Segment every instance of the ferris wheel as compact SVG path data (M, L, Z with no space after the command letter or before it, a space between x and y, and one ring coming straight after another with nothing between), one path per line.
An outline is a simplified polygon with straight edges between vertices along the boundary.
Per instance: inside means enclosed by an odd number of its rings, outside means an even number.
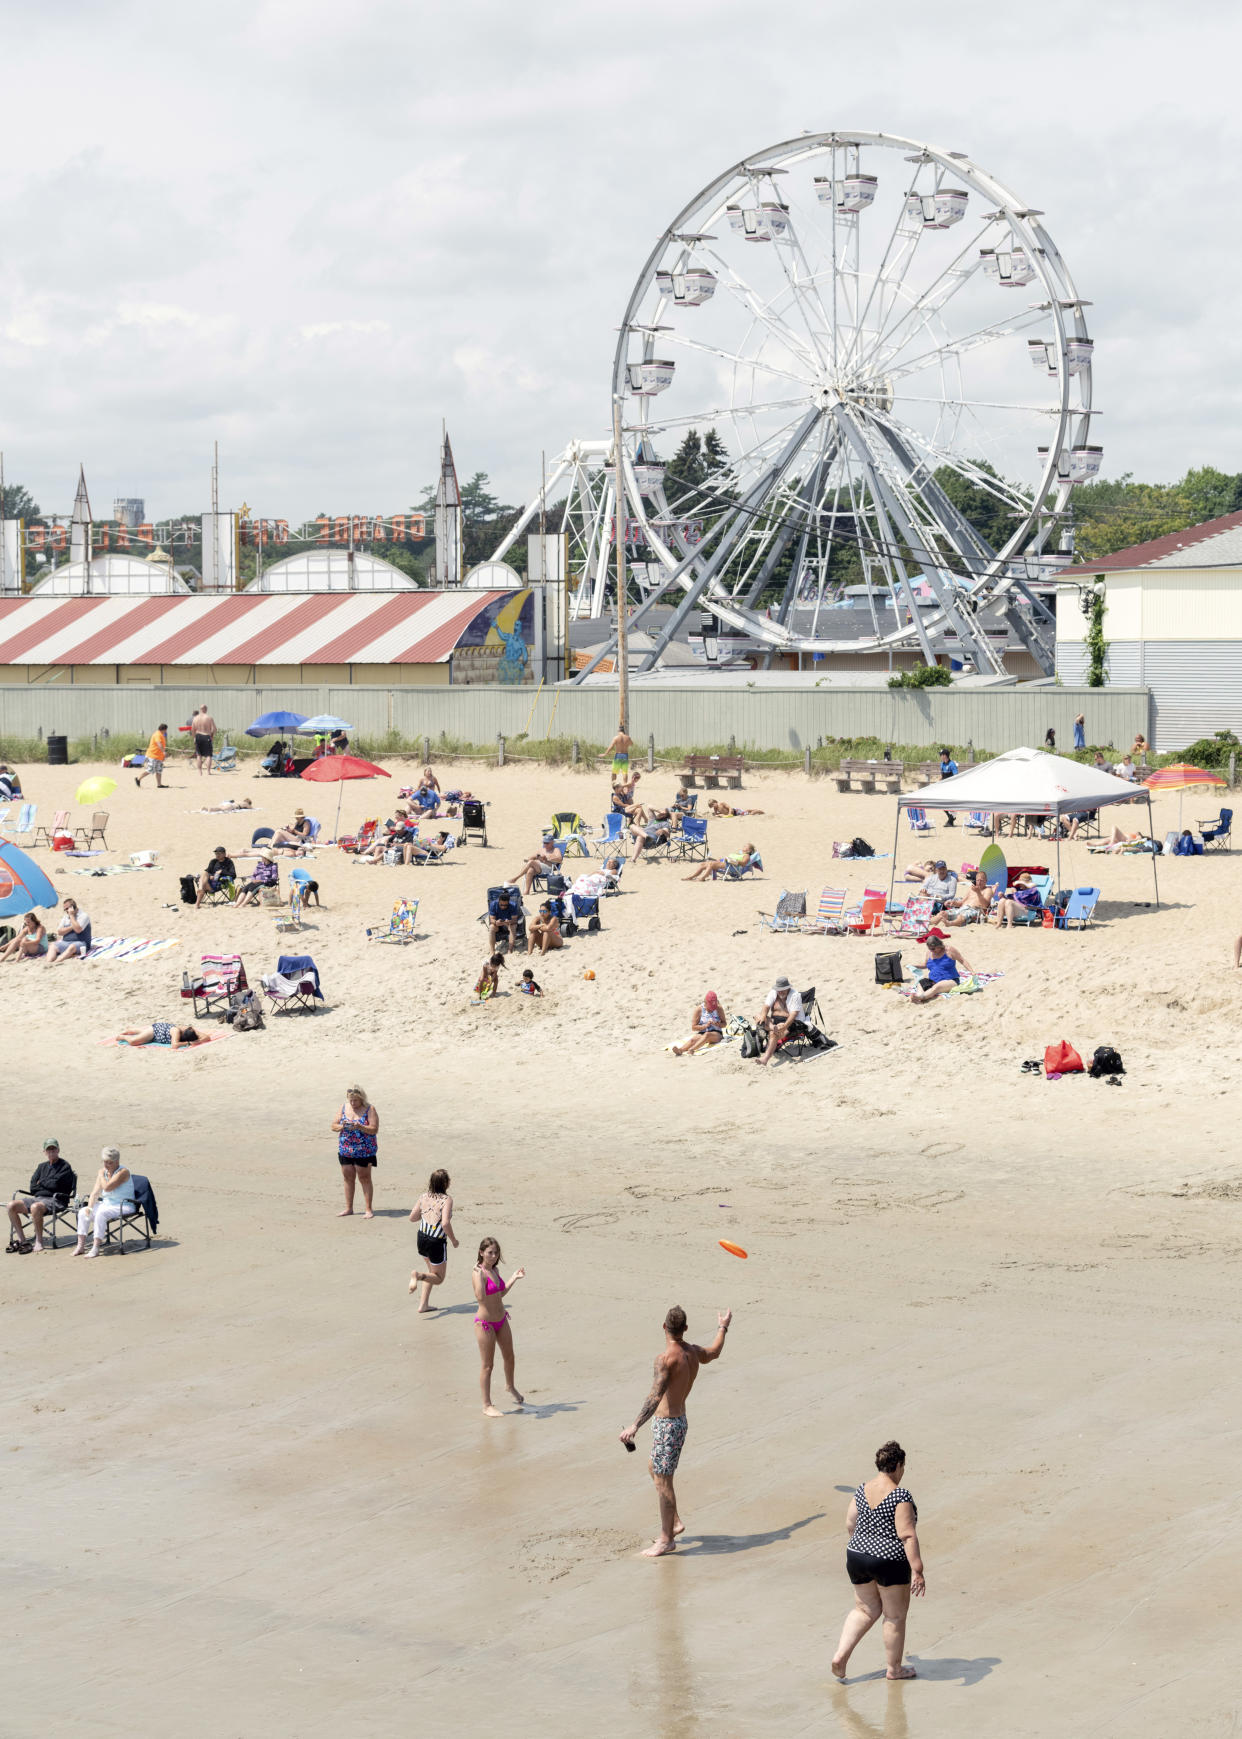
M1053 668L1055 621L1033 585L1069 559L1071 489L1099 472L1102 449L1092 441L1091 348L1082 301L1041 216L965 156L878 132L806 134L759 152L726 171L685 206L652 250L628 302L614 360L613 395L621 404L628 541L646 543L658 576L635 621L661 596L678 605L643 666L651 667L692 607L705 607L773 649L852 653L908 645L933 663L936 650L958 647L964 667L1001 674L1000 644L1015 633L1047 673ZM673 476L667 464L691 429L723 444L706 476ZM869 612L862 638L835 627L846 584Z

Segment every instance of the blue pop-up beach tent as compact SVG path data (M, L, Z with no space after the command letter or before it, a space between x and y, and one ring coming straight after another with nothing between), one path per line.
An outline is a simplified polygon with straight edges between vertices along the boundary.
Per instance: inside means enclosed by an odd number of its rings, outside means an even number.
M59 895L45 874L25 853L5 839L0 839L0 917L5 918L24 914L36 906L55 908L58 903Z

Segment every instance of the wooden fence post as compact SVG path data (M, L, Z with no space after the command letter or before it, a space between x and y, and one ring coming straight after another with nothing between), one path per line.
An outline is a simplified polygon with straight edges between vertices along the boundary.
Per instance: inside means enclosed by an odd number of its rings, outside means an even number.
M579 740L575 737L572 742L571 757L571 764L575 765L579 764L581 753Z
M505 739L502 733L498 733L497 740L497 752L498 756L497 763L498 767L503 767L505 763Z
M1228 771L1228 775L1229 785L1231 789L1235 787L1236 781L1236 751L1230 753Z
M655 744L654 733L649 734L647 750L647 771L650 773L655 771Z
M810 777L812 769L812 751L808 745L804 751L804 770L807 777Z

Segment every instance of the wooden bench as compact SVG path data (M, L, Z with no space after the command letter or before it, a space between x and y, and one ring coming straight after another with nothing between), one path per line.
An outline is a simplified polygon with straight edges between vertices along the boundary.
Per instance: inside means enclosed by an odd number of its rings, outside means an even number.
M901 794L904 768L902 763L893 761L873 761L843 760L833 778L839 792L846 795L856 785L865 793L873 793L877 790L892 794Z
M742 782L741 776L744 769L743 756L739 754L719 756L692 755L686 757L686 768L678 777L687 785L696 787L701 778L704 788L718 788L722 783L731 788L740 789Z

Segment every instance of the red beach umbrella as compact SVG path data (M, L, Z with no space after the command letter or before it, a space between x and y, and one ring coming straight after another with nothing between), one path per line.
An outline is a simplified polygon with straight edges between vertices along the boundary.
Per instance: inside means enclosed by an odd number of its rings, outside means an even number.
M1178 826L1180 832L1182 819L1182 793L1195 787L1224 786L1227 780L1218 772L1197 768L1188 764L1175 764L1153 771L1142 783L1151 790L1177 791L1179 795Z
M324 756L314 761L299 775L302 779L313 782L338 782L342 784L345 780L367 779L379 776L392 777L385 769L358 757L344 755L340 756ZM343 789L338 795L338 809L334 831L339 832L339 819Z

